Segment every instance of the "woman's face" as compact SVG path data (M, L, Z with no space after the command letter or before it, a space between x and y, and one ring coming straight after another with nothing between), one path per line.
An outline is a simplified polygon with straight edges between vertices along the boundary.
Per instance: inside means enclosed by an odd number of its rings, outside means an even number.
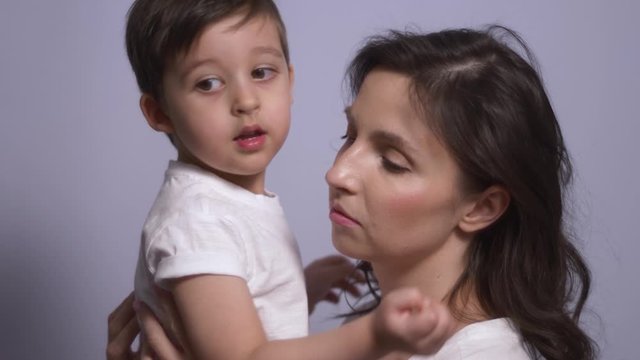
M368 74L354 103L346 109L347 129L345 140L326 176L330 189L330 218L332 222L332 238L335 247L345 255L375 263L402 264L415 260L426 259L440 250L455 233L462 215L463 201L459 186L461 173L456 163L410 104L409 79L397 73L380 70L375 70Z

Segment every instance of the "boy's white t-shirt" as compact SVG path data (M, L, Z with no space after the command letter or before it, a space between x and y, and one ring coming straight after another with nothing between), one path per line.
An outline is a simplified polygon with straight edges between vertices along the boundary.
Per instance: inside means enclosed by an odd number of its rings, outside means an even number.
M409 360L500 360L504 359L515 360L529 360L530 358L525 350L524 345L518 331L513 328L509 320L505 318L496 319L478 322L466 326L453 335L436 354L429 356L412 355Z
M168 321L157 301L153 284L166 288L168 280L192 275L205 274L236 276L245 280L267 336L268 340L300 337L308 335L308 309L303 270L298 246L286 220L276 194L258 195L246 190L196 166L172 160L165 174L164 182L143 227L140 252L135 279L135 296L149 306L165 325ZM225 309L212 309L212 311L225 311Z

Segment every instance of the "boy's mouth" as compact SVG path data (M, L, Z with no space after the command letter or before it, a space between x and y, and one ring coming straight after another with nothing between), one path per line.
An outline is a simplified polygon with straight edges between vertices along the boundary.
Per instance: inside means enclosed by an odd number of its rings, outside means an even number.
M257 125L247 126L242 129L239 135L236 136L233 140L242 150L251 152L260 150L263 146L266 140L266 132L261 127Z
M242 129L239 135L232 140L237 141L244 140L265 135L266 133L262 128L257 125L253 125L255 126L247 126Z

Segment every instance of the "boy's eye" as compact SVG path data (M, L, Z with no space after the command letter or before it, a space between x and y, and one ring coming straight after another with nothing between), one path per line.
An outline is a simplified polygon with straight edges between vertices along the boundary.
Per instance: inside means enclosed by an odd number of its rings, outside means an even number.
M276 72L275 70L267 67L261 67L255 69L251 72L251 76L255 79L260 80L267 80L272 78L275 76Z
M209 92L215 91L219 89L223 86L223 84L221 80L216 78L209 78L198 82L196 85L197 88L202 91Z

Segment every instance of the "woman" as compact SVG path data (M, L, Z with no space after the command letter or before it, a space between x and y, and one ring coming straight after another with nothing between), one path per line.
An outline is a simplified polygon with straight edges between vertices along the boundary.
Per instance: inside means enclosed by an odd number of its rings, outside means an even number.
M486 31L451 30L423 35L397 32L371 38L354 58L348 73L354 101L346 108L347 129L344 143L326 177L330 188L330 210L333 244L342 254L368 262L376 277L380 297L399 287L415 287L428 297L442 299L455 316L458 330L433 357L411 357L411 359L594 359L596 347L578 324L589 291L590 277L584 261L569 240L563 226L565 188L571 180L571 165L559 126L539 76L529 63L498 38L506 34L529 53L521 39L511 30L493 26ZM154 319L143 315L142 324L154 337L163 333L152 330ZM156 340L156 350L168 343ZM410 358L399 353L396 358Z

